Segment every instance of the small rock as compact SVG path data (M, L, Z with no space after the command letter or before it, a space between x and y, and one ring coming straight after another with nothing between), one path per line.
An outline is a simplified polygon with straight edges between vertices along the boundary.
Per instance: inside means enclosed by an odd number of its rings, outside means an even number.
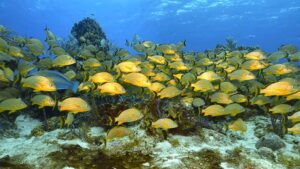
M162 166L161 166L162 168L171 169L179 169L184 168L184 163L179 159L168 159L167 161L163 162Z
M143 162L143 166L148 167L150 166L150 163L148 162L144 163Z
M261 157L274 161L275 160L275 156L272 150L272 149L266 147L262 147L258 149L258 153Z
M274 151L275 151L281 148L285 147L285 144L279 136L274 133L268 133L268 134L264 136L257 141L256 145L255 145L257 149L261 148L262 147L266 147L272 149Z
M294 145L293 148L296 152L300 153L300 144L296 144L298 145Z
M254 135L259 138L263 137L265 135L266 131L264 128L256 128L254 132Z

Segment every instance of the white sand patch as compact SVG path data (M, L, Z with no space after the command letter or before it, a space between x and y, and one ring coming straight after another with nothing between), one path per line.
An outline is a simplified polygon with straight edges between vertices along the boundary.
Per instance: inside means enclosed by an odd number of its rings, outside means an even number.
M257 154L257 150L255 145L258 139L254 134L255 124L253 120L246 122L248 128L247 132L243 134L239 133L232 133L238 135L240 139L232 142L229 136L223 135L211 130L207 129L202 129L206 137L205 141L201 140L198 136L180 136L178 135L170 136L168 140L177 140L179 144L177 146L173 147L169 141L165 141L157 143L155 147L153 152L153 156L155 159L155 166L167 166L167 168L172 168L171 164L174 164L173 168L178 168L178 164L182 164L182 158L188 157L188 153L199 152L204 149L210 149L218 152L222 155L227 155L229 150L233 150L236 148L241 148L244 155L258 167L261 169L284 169L284 166L264 159ZM225 169L235 168L227 163L222 163L222 167Z
M59 151L61 150L60 145L78 145L83 148L90 148L89 144L83 141L78 139L68 140L64 140L58 139L59 133L65 133L69 131L68 129L57 129L53 131L47 132L43 135L38 137L29 137L32 130L37 126L42 123L37 120L33 119L27 116L21 115L17 117L15 122L17 126L20 136L19 138L6 138L0 139L0 158L7 156L14 157L18 157L18 159L22 159L21 163L31 164L29 165L39 166L47 160L45 159L47 155L53 152Z
M90 148L89 143L83 142L82 140L78 139L75 139L71 140L57 140L57 143L61 145L79 145L81 148L88 149Z
M75 169L75 168L67 166L64 167L64 168L61 169Z
M230 164L227 163L227 162L223 162L219 165L224 169L237 169L232 167L231 168Z
M31 134L32 128L33 130L36 126L41 125L41 122L28 116L22 115L20 115L16 118L15 123L16 124L19 131L19 133L21 137L24 136L29 136Z
M96 137L105 136L106 133L103 128L99 127L91 127L88 133L88 136L91 137Z

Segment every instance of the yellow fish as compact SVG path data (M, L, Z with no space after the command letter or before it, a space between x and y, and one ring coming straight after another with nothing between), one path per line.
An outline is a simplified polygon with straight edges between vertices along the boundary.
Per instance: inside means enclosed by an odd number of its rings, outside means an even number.
M184 74L183 73L179 73L177 74L173 74L173 76L179 80L181 79Z
M214 117L216 116L220 116L227 115L226 111L225 113L225 108L223 106L215 104L216 105L211 105L206 108L207 109L202 110L202 114L203 112L204 116L208 116L209 115Z
M6 76L4 71L1 69L0 70L0 81L3 82L9 82L9 80Z
M157 94L161 99L166 98L172 98L177 96L181 94L181 92L177 87L173 86L169 86L169 87L163 89Z
M19 110L21 110L27 107L27 105L23 102L21 98L12 98L4 100L0 103L0 113L4 111L9 111L9 114L13 113Z
M264 70L264 71L266 74L267 75L271 74L274 75L278 76L281 75L287 74L293 72L293 71L292 67L291 67L286 64L274 64L276 65L272 65Z
M218 92L214 93L214 94L210 96L211 100L211 102L215 102L221 104L229 104L233 103L233 102L228 94L220 92Z
M142 41L142 45L147 48L149 48L153 46L155 44L153 42L149 41L144 41L143 43Z
M287 96L286 99L287 101L292 100L300 100L300 91L299 91L295 93Z
M130 136L129 137L133 134L131 130L121 126L117 126L115 127L110 130L109 131L107 135L106 140L109 142L113 140L114 139L118 138L122 138L126 136Z
M245 108L239 104L235 103L231 104L230 104L225 107L225 112L226 114L230 114L232 116L236 116L236 115L241 113L244 112L245 112Z
M239 131L243 132L243 133L247 131L247 127L245 122L240 118L238 119L232 123L232 124L228 126L228 128L234 131Z
M295 124L292 128L290 128L286 129L289 131L287 132L291 132L293 135L297 135L300 134L300 123Z
M52 66L55 67L62 67L71 65L76 63L76 60L72 57L69 55L61 55L57 57L52 61Z
M34 56L38 56L43 54L44 53L44 49L39 46L35 44L29 44L25 45L27 46L29 50Z
M164 82L170 80L170 77L166 74L162 72L161 72L159 73L158 73L153 77L152 78L153 82L154 81Z
M266 63L263 62L258 60L249 60L245 62L241 65L242 70L243 69L245 69L251 71L263 69L267 66Z
M72 124L74 120L74 114L70 112L69 112L66 119L65 118L64 124L68 126L66 127L70 127Z
M51 107L55 106L56 103L55 102L51 97L47 95L39 94L40 95L36 95L31 99L32 105L38 105L40 109L41 108L46 107Z
M261 89L260 92L260 93L265 95L266 96L282 96L289 95L298 91L299 89L299 87L297 87L297 81L296 83L293 79L287 78L278 82L268 85L265 89Z
M90 58L88 59L83 62L83 69L85 70L90 69L97 68L101 66L101 64L97 59L93 58Z
M44 52L44 47L41 41L37 39L31 38L32 39L27 39L27 43L26 46L33 55L36 56L42 55Z
M246 81L255 79L256 78L254 74L251 72L247 70L239 69L240 70L236 70L229 74L228 76L230 80Z
M191 87L195 88L194 89L194 91L199 91L204 92L213 91L215 90L213 85L212 84L209 80L200 80L195 83L191 84Z
M66 54L65 50L61 47L60 46L56 46L50 49L50 50L54 55L58 56L65 55Z
M151 62L159 64L165 64L166 62L165 58L163 56L159 55L156 55L152 56L148 56L148 60Z
M293 111L294 109L293 107L287 104L281 104L277 105L273 107L270 109L268 110L270 111L274 114L285 114Z
M288 116L288 119L292 121L294 123L300 122L300 111L297 112L290 116Z
M20 74L20 75L24 76L26 75L32 70L36 68L34 64L30 62L24 61L20 62L19 62L18 66L18 70Z
M91 110L91 108L89 104L84 100L78 97L71 97L66 99L61 102L58 103L59 109L59 111L67 111L75 114L83 112L87 112Z
M140 72L141 70L141 69L136 63L128 61L123 61L125 62L122 62L115 66L116 69L124 73Z
M230 98L233 102L240 103L244 103L248 101L248 99L245 95L239 94L234 94L236 95L232 95Z
M95 88L95 84L89 81L84 82L80 83L79 87L78 85L78 89L79 93L81 91L90 91L94 89Z
M114 79L113 75L107 72L100 72L98 73L97 73L89 77L89 81L92 81L94 83L100 84L108 82L113 82L114 80Z
M63 74L70 80L74 79L76 76L76 72L72 70L70 70L65 73Z
M173 55L176 53L176 46L174 45L170 45L165 44L157 46L157 49L158 51L164 53L162 54Z
M213 60L212 62L209 58L202 58L202 59L198 61L199 65L204 66L208 66L213 64Z
M290 56L291 61L300 61L300 52L297 52L291 55Z
M104 94L115 95L125 94L126 92L126 91L122 85L116 82L110 82L106 83L100 86L98 86L98 90L100 90L100 93Z
M22 87L27 88L31 88L35 91L33 92L45 91L49 92L54 91L56 91L56 87L52 80L43 76L31 76L25 79L22 79L21 84L22 82Z
M139 120L145 116L137 109L135 108L131 108L126 110L125 110L121 112L119 116L115 118L115 120L118 124L119 125L124 124L122 123L133 122Z
M208 71L201 74L201 75L196 78L202 80L207 80L212 81L221 80L221 77L219 75L212 71Z
M155 128L159 128L164 130L168 130L173 128L177 128L178 126L178 124L174 121L171 119L167 118L164 118L160 119L156 120L158 121L152 122L152 127Z
M151 82L150 81L144 74L140 73L131 73L127 74L124 74L122 77L123 81L126 83L132 84L132 85L140 87L149 87L151 86Z
M8 54L14 57L19 58L23 58L24 56L22 53L21 49L17 47L13 46L11 46L10 45Z
M189 70L192 68L183 62L181 61L175 61L177 62L173 62L169 64L169 67L173 69L176 69L178 71L182 71Z
M249 53L248 53L244 56L246 59L253 60L261 60L266 59L266 56L260 51L254 51Z
M9 47L9 46L5 40L0 37L0 50L1 52L5 52Z
M230 82L223 82L220 84L220 88L221 92L228 93L226 94L231 94L236 92L237 88L235 85Z
M154 82L154 84L153 82L149 88L150 90L156 92L157 93L161 91L163 89L167 87L161 83L157 82Z

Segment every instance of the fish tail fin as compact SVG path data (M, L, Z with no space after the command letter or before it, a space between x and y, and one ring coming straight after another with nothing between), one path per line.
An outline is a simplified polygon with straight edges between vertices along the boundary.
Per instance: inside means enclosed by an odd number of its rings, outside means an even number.
M225 132L226 132L230 129L228 123L227 125L225 122L224 127Z
M121 76L122 74L120 69L116 68L117 74L115 77L115 80L118 80Z
M288 133L289 132L293 132L293 128L287 128Z
M21 77L21 76L18 72L15 77L16 77L13 82L13 86L17 86L16 85L19 81ZM20 82L21 84L22 82L22 78Z
M115 122L117 122L117 125L121 125L123 123L117 119L119 118L117 118L116 117Z
M14 110L12 110L8 112L9 115L17 111Z
M77 93L78 88L79 86L79 82L78 81L74 81L73 83L72 90L73 93Z
M32 76L39 71L37 70L39 69L35 68L30 71L28 73L29 76Z
M159 45L155 44L153 46L153 50L157 50L157 46Z
M0 66L3 70L5 67L5 66L4 62L2 63L0 63Z
M133 45L126 39L125 45L129 47L131 47Z
M87 81L91 81L92 83L92 76L90 75L91 76L87 76Z
M19 76L20 80L20 83L23 84L25 79L25 78L21 76Z
M54 104L52 110L53 111L54 111L56 106L58 105L57 96L58 95L54 94Z
M182 42L184 47L186 47L186 40L183 40Z

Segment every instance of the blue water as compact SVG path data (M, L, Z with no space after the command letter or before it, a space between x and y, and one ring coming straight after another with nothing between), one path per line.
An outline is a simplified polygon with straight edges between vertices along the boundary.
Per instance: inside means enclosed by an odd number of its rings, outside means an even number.
M300 47L300 0L0 0L0 24L14 30L19 34L23 36L45 39L44 31L45 26L49 27L55 34L66 39L70 33L72 25L85 17L91 17L97 20L110 40L119 47L125 47L125 39L131 39L136 32L142 39L154 41L158 43L176 43L181 40L187 40L187 50L193 50L200 51L206 49L211 49L215 47L217 43L224 43L226 37L230 36L235 38L239 45L257 45L261 47L266 51L276 51L279 46L283 44L290 43Z

